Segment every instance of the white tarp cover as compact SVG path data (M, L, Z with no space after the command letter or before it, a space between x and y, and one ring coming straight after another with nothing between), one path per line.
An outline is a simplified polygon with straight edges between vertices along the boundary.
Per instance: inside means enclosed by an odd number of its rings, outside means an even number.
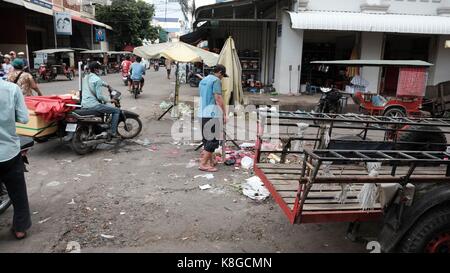
M161 56L179 62L186 63L199 62L203 61L206 65L210 66L214 66L218 64L219 55L191 45L181 42L167 42L169 43L154 44L138 47L134 49L134 54L148 59L153 59L161 57Z
M292 28L297 29L326 30L354 31L377 32L409 33L422 34L439 34L446 35L450 34L450 18L443 16L410 15L402 14L380 14L370 13L348 12L318 11L305 11L303 12L289 12L292 24Z

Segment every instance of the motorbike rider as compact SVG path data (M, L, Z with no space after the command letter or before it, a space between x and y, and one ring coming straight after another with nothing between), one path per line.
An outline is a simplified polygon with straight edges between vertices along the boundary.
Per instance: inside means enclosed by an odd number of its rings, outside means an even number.
M131 65L132 65L131 58L128 54L125 58L125 59L121 64L121 68L122 74L123 76L127 75L128 79L129 91L131 90L130 88L131 86L129 74Z
M129 88L130 86L130 90L131 88L132 81L140 81L140 90L142 93L142 91L144 84L145 81L143 75L145 75L145 67L142 63L141 65L142 58L138 56L136 59L136 61L131 65L130 74L130 79L131 79Z
M110 86L99 77L103 66L98 62L91 62L89 65L89 74L85 76L83 80L82 93L82 100L81 104L82 108L87 108L101 113L108 114L112 114L112 118L111 127L109 134L111 137L116 138L117 136L117 129L119 121L120 115L120 110L115 107L107 105L107 103L115 103L115 101L106 96L102 95L102 87L106 87L110 91L112 90L111 86Z

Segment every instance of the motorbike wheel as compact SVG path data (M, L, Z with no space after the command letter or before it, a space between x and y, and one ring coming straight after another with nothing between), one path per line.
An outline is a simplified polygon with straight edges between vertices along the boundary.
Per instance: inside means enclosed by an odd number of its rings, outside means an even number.
M6 188L4 184L2 183L0 183L0 214L2 214L10 207L12 203L10 198L6 190Z
M137 99L139 94L139 90L134 90L134 98Z
M94 146L88 146L82 143L84 142L82 141L86 141L88 137L88 128L84 127L79 127L75 133L71 142L71 147L76 153L80 155L84 155L89 153L93 151L95 148Z
M141 120L137 117L127 117L125 121L123 121L119 122L118 127L117 133L124 139L132 139L139 135L141 133L143 126Z

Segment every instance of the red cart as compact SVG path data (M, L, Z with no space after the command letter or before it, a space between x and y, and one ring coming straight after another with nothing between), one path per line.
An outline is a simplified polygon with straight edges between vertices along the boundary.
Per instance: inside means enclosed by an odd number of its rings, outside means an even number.
M383 220L384 224L379 236L382 251L425 252L449 252L450 245L450 154L446 152L447 143L445 135L450 134L450 120L442 119L398 118L349 114L319 114L300 112L260 112L256 159L254 169L284 213L292 224L339 222L350 222L353 228L362 222ZM362 191L369 184L374 184L379 196L371 205L365 205ZM270 150L264 148L268 142L279 141L281 149ZM367 170L368 166L379 163L376 176ZM280 161L274 163L272 154L279 155ZM297 141L303 142L301 146L297 146ZM298 128L303 128L301 134Z
M313 64L342 66L345 67L378 67L382 68L382 76L379 85L379 92L355 92L352 96L353 99L360 107L361 112L372 115L396 117L413 116L420 116L422 104L426 89L428 76L428 69L433 65L424 61L412 60L344 60L342 61L320 61L310 62ZM382 103L374 103L375 99L380 100L380 95L384 98Z

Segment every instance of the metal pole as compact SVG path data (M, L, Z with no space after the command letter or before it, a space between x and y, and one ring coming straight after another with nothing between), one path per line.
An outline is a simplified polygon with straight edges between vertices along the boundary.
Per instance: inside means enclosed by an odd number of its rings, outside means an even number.
M91 50L95 49L94 48L94 28L92 24L91 26Z
M291 76L292 72L292 65L290 65L289 68L289 95L292 95L292 89L291 80L292 74Z

